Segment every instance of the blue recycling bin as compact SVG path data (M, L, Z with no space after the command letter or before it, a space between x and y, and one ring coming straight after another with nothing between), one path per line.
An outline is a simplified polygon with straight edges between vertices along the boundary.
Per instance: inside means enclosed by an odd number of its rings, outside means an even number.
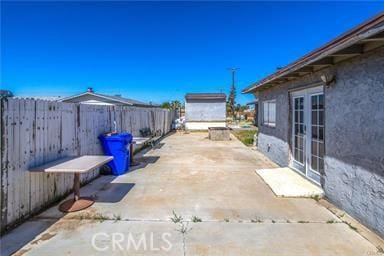
M133 137L131 133L118 133L117 135L123 138L127 143L127 144L131 144L133 139Z
M101 142L103 150L105 155L113 156L115 158L107 164L111 169L113 175L120 175L124 173L129 170L130 162L130 158L129 145L132 141L132 135L129 133L119 133L111 135L101 135L98 137Z

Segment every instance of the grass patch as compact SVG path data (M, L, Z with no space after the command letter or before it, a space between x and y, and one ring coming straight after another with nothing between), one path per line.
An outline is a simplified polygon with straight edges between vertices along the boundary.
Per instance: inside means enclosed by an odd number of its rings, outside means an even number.
M321 198L319 195L314 195L312 196L310 197L318 202Z
M244 144L247 146L252 146L254 142L254 135L257 133L257 129L253 129L255 130L232 130L232 134L237 138Z

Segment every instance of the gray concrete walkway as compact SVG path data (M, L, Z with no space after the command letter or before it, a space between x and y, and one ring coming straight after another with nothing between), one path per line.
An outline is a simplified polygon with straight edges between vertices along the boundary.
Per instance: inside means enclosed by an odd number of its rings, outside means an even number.
M235 139L228 142L213 142L208 140L206 133L194 133L190 134L174 134L163 139L155 149L149 151L137 158L145 164L124 175L117 177L103 176L82 189L82 195L93 195L97 201L91 208L79 213L63 214L54 207L25 223L2 238L2 255L6 255L17 249L19 255L104 255L108 254L125 255L330 255L381 255L376 246L362 236L314 199L294 198L277 198L270 189L255 172L256 169L277 167L259 152L246 147ZM174 213L183 217L183 221L176 223L170 219Z

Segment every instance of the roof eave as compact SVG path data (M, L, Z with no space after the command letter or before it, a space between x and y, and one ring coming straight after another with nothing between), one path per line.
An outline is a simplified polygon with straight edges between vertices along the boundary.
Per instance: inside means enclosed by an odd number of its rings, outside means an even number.
M348 48L372 37L384 31L384 26L383 21L381 21L370 28L368 27L366 31L359 34L353 35L349 38L347 37L345 41L335 45L336 46L332 46L333 41L320 48L322 50L315 50L299 59L291 64L287 65L286 67L258 82L252 84L243 90L242 91L243 94L252 93L263 88L271 84L271 82L290 74L303 68L320 61L340 51ZM375 18L379 18L384 19L384 13ZM361 25L355 30L361 29L363 25ZM316 71L312 71L307 73L312 73ZM334 63L330 63L330 65L334 65Z
M90 92L87 92L77 95L64 98L58 101L62 102L84 96L85 95L89 95L105 99L115 102L121 103L122 104L132 106L136 104L125 102L126 101L121 101L117 99L111 98L107 96L102 95Z

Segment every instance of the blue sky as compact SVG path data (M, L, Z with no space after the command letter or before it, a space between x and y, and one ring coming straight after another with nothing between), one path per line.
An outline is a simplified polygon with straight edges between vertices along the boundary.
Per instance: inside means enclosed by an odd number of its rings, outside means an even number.
M28 96L67 96L85 91L87 87L93 87L97 93L117 94L146 101L161 102L175 99L182 100L186 92L228 92L231 82L228 67L234 66L239 68L236 79L238 94L237 101L243 104L253 100L253 95L241 95L240 90L257 80L275 71L276 67L283 66L368 18L384 10L384 2L218 2L91 2L87 1L68 2L1 2L1 88L12 90L15 95Z

